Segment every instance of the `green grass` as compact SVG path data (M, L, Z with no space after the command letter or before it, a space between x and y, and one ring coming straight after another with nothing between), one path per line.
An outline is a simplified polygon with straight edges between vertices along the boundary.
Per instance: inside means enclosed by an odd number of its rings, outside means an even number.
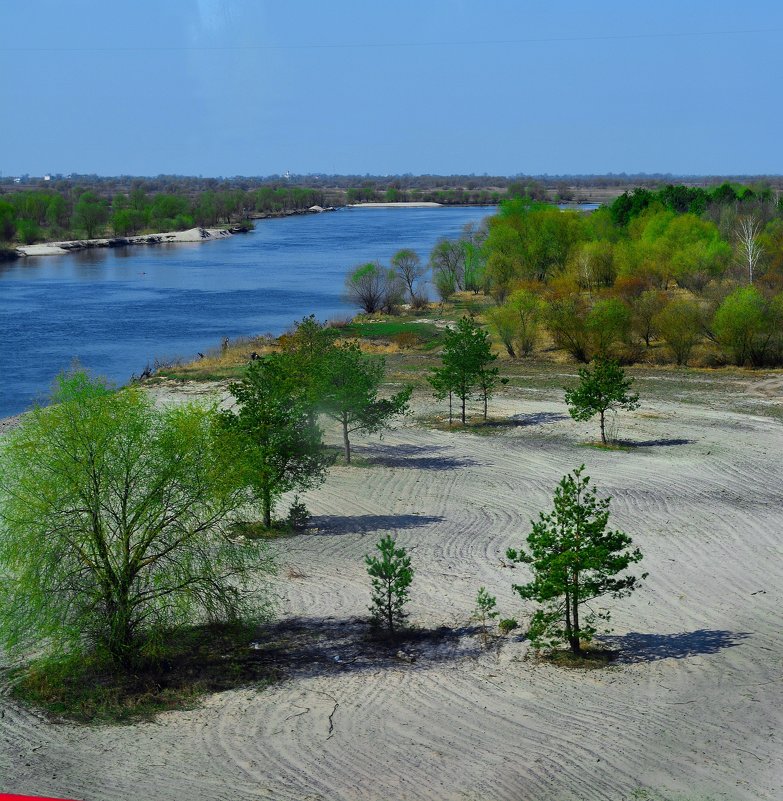
M151 719L158 713L175 709L192 708L204 694L218 692L243 686L266 686L278 677L263 658L263 651L253 649L252 643L259 639L259 628L251 625L211 625L191 628L168 633L164 640L165 650L156 658L124 672L112 663L93 655L38 659L11 673L11 693L16 699L44 710L54 717L88 723L127 723Z
M387 320L375 321L356 320L340 330L341 336L346 337L353 337L374 341L381 340L404 345L406 339L410 341L410 347L434 347L439 343L442 337L443 330L432 323L417 322L413 319L399 318L392 318Z

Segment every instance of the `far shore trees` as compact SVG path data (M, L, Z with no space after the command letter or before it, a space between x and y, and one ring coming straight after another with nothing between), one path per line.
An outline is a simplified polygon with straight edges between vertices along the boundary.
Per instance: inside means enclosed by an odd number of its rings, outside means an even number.
M553 512L546 514L542 512L527 538L527 550L508 549L507 556L512 561L529 565L533 573L531 582L513 587L522 599L535 601L542 606L533 615L528 634L535 648L552 648L565 641L576 656L582 652L582 643L590 641L597 631L597 621L609 621L609 611L592 611L590 602L607 595L614 598L627 596L637 588L640 579L632 575L620 575L631 565L640 561L643 557L638 548L631 550L632 538L624 532L608 530L610 498L598 500L596 489L589 486L590 478L584 474L584 465L562 478L555 491ZM581 614L584 605L588 605L588 615Z
M605 415L607 411L620 408L631 411L639 407L639 395L629 391L634 380L626 376L625 371L613 360L598 356L594 361L592 369L588 367L579 368L579 384L574 388L566 389L565 400L572 418L578 421L588 420L598 413L600 417L601 442L606 445Z
M106 657L125 668L158 653L168 630L202 621L232 621L257 617L268 605L264 591L257 588L257 577L271 568L262 546L232 536L233 515L245 500L236 464L216 422L216 413L191 404L157 409L141 389L131 388L116 392L82 371L60 376L50 406L30 410L0 446L0 642L12 651L30 646L59 654Z
M439 399L449 397L449 425L452 421L451 396L457 397L461 404L461 422L465 425L467 401L478 391L483 402L484 417L486 421L488 400L500 380L498 377L499 369L491 366L498 356L492 353L488 334L470 317L463 317L457 324L456 329L447 329L444 335L444 344L441 356L442 362L441 367L433 369L429 378L435 397Z
M331 348L323 364L318 386L320 410L341 425L343 437L345 460L348 465L351 460L351 450L350 435L355 432L374 433L382 431L390 426L392 418L407 413L412 390L409 386L387 398L379 398L378 393L384 376L385 362L383 358L365 354L356 343L347 343Z
M322 447L321 431L309 417L309 400L283 354L273 354L250 363L241 380L229 386L237 402L237 411L223 411L222 418L224 429L231 435L238 464L242 466L244 482L261 506L263 522L267 528L271 527L275 502L284 492L309 488L321 482L332 460Z

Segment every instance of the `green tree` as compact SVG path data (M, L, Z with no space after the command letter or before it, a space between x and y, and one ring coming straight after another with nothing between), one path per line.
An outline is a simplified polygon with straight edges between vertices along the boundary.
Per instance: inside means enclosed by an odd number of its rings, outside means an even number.
M251 362L241 380L230 385L230 390L237 400L238 411L223 411L222 419L225 430L233 435L233 442L239 463L244 466L243 480L261 506L264 526L271 527L274 504L283 493L296 489L307 489L320 483L332 461L323 449L321 431L309 422L307 398L283 354L274 354Z
M385 627L392 636L404 622L406 615L403 608L409 599L409 590L414 574L409 556L403 547L398 547L390 534L375 544L380 556L366 556L365 561L371 581L372 592L370 610L374 624Z
M166 630L201 620L231 620L261 613L266 603L263 593L248 590L248 579L271 567L262 549L231 536L232 516L243 501L237 469L219 433L214 412L190 404L159 409L136 387L117 392L82 372L59 376L50 406L36 408L24 416L19 427L4 437L0 455L0 639L9 648L35 647L75 653L94 648L126 666L140 655L154 652Z
M617 298L606 298L596 301L587 316L586 325L591 338L592 352L605 357L610 356L617 346L628 342L631 326L631 312L627 305Z
M674 356L677 364L686 365L694 346L703 338L703 316L700 306L696 301L686 298L675 298L666 305L653 319L654 326Z
M348 465L351 460L350 434L357 432L372 433L380 432L390 427L392 418L407 413L413 388L407 387L387 398L379 398L378 393L384 377L385 363L383 358L364 354L357 343L347 343L330 349L323 365L323 371L319 386L320 398L320 409L329 417L339 423L342 429L345 459Z
M98 231L102 230L108 219L109 215L107 203L92 192L87 191L81 195L74 209L74 224L85 232L87 239L92 239Z
M534 613L528 634L535 648L552 647L561 642L567 642L573 654L580 655L582 643L590 640L595 633L597 620L609 621L609 612L591 612L586 616L581 615L581 608L596 599L607 595L614 598L624 597L637 588L640 579L631 575L618 576L643 558L638 548L631 550L632 538L621 531L608 530L610 498L599 500L582 466L562 478L555 491L553 512L546 514L542 512L527 538L528 551L508 549L507 556L510 560L530 565L533 573L532 581L523 585L513 585L521 598L538 602L543 606Z
M461 422L466 423L466 403L478 387L481 391L484 402L484 418L487 413L487 401L497 383L498 369L489 366L498 356L492 353L488 334L470 317L463 317L457 324L456 329L447 329L444 335L444 344L441 356L442 366L432 370L429 380L433 388L435 397L440 399L454 395L461 400Z
M486 647L488 634L487 627L488 621L497 618L499 613L496 609L497 602L496 597L490 595L486 588L482 586L479 590L476 599L476 606L475 617L481 625L483 642Z
M336 329L318 321L314 315L310 315L297 322L292 332L279 338L282 350L288 357L288 367L294 380L304 395L310 428L315 428L317 424L317 413L323 387L323 372L328 358L339 334Z
M764 364L772 346L778 344L783 326L783 297L779 296L771 300L766 299L757 288L751 285L739 288L727 296L715 313L712 326L718 342L731 356L735 364L742 365L749 363L756 367Z
M600 427L602 443L607 444L605 429L605 412L620 408L631 411L639 407L639 395L629 391L634 380L626 376L625 372L616 361L597 356L593 363L593 368L585 367L579 369L579 384L574 388L565 390L565 400L572 418L578 421L588 420L596 414L600 414Z
M383 267L379 262L371 262L359 266L350 272L346 278L345 286L349 300L358 304L365 313L371 314L381 311L391 314L396 312L397 308L404 298L404 285L403 280L394 269Z

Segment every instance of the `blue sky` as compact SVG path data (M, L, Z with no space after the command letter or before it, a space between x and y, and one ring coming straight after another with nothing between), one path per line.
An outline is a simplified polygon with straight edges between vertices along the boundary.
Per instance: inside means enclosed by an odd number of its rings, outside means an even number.
M0 8L0 171L4 174L60 172L152 175L170 173L219 176L294 173L548 173L663 172L695 174L783 173L783 46L783 3L745 1L574 2L509 0L135 0L4 0Z

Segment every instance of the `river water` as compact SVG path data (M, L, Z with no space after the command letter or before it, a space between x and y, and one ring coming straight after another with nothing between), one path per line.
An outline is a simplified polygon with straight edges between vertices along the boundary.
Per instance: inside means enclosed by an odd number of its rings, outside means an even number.
M84 366L121 384L156 359L193 358L197 352L217 346L221 338L267 333L279 334L295 321L312 312L320 319L351 315L355 310L341 297L345 275L352 266L374 259L387 263L399 248L413 248L425 261L438 238L457 236L466 222L477 221L494 212L493 206L388 209L342 209L337 212L257 221L254 232L201 244L157 245L83 251L61 256L31 257L0 265L0 417L12 415L45 398L55 375L77 359Z

